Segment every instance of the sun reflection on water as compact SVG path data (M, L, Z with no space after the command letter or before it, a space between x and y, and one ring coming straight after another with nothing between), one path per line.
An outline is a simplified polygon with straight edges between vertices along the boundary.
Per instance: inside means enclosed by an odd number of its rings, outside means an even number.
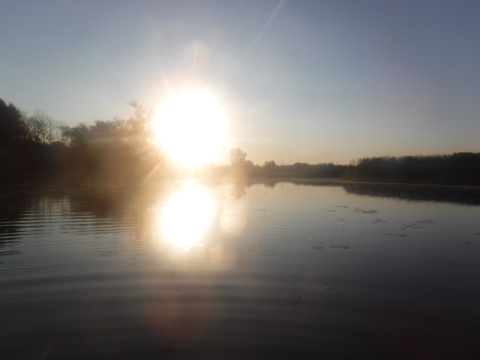
M214 204L212 199L206 189L189 186L178 192L172 195L163 208L162 215L162 233L169 242L188 251L191 247L198 245L199 240L211 223L214 211Z

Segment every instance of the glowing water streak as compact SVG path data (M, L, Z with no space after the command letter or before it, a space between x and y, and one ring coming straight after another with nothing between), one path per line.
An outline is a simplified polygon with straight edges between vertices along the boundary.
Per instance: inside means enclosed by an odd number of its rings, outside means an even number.
M211 223L214 211L214 204L209 194L205 189L199 188L188 188L173 195L165 205L162 212L162 231L164 236L173 244L187 250L196 244Z

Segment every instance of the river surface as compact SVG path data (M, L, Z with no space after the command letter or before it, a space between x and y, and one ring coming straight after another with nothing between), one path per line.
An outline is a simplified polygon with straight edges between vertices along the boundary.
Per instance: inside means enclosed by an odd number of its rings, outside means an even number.
M480 359L480 191L455 188L352 184L327 184L279 182L206 185L187 180L139 187L83 187L71 188L3 185L0 191L0 359L284 359Z

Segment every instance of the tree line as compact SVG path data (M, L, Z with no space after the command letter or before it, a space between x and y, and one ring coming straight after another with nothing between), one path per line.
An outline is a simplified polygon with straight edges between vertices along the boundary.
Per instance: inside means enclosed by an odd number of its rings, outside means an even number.
M449 185L480 185L480 153L462 152L449 155L420 156L388 157L361 158L352 167L352 177L368 180L396 182L423 183L431 183Z
M480 185L480 153L462 152L449 155L419 156L361 158L346 165L340 165L331 163L315 164L302 163L298 162L292 165L277 165L273 160L265 162L263 166L255 165L250 161L246 159L246 153L239 149L231 149L231 166L234 174L257 178L267 177L274 178L284 178L313 179L317 178L330 179L338 179L373 182L410 183L456 185L466 185L471 186Z
M80 124L72 127L58 124L45 111L37 110L30 117L13 104L0 99L0 181L56 179L69 181L92 180L123 182L143 180L153 174L158 177L166 175L165 161L149 130L152 113L137 103L130 102L133 113L128 119L98 120L91 125ZM453 185L480 185L480 153L457 153L450 155L361 158L346 165L341 165L330 163L312 165L298 162L292 165L279 165L273 160L267 161L262 165L254 164L241 149L235 148L230 151L230 164L225 166L206 166L203 173L217 179L226 177L245 178L286 178L311 179L320 178L409 183L423 183Z
M57 179L70 181L87 179L125 181L140 179L152 172L162 161L160 154L146 130L152 114L134 101L130 103L133 109L133 115L128 119L98 120L92 125L79 124L73 127L62 125L52 120L46 112L37 109L31 117L12 104L0 99L0 180L9 181L20 179L24 180Z

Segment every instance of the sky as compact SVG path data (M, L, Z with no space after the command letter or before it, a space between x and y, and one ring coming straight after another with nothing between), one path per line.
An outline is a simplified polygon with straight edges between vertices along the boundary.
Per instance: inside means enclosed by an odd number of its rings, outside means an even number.
M334 162L341 164L363 157L445 154L464 151L480 152L480 2L476 0L443 1L439 0L358 1L286 0L100 1L37 1L5 0L0 5L0 97L30 114L39 109L46 111L53 119L67 125L90 123L98 119L127 118L133 113L127 102L134 100L151 109L156 109L171 91L193 88L207 89L217 97L229 119L230 147L240 147L255 164L273 160L278 164ZM228 161L225 155L219 163Z

